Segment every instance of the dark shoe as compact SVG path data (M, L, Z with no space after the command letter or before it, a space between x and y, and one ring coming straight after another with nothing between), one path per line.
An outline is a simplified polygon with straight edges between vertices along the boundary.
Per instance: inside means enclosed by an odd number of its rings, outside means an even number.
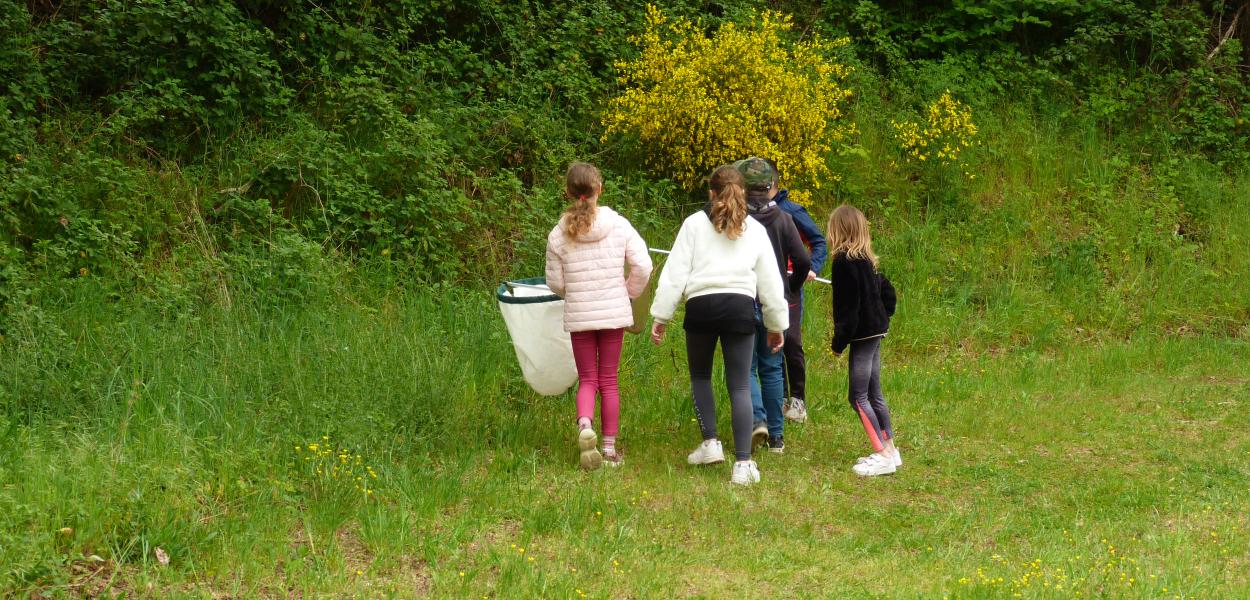
M783 454L785 448L784 439L782 435L768 437L768 450L772 453Z

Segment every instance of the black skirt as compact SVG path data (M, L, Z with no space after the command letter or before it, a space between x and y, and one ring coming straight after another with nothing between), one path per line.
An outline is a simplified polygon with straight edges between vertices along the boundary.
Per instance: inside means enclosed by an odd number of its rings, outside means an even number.
M756 314L754 297L736 293L716 293L691 298L686 302L683 326L685 331L703 333L734 333L741 334L754 333L756 329Z

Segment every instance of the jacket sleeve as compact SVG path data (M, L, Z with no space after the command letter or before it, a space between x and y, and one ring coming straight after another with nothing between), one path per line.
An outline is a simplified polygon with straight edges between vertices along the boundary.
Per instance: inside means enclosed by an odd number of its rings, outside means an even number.
M837 255L832 262L831 275L834 333L831 348L835 353L841 353L850 342L857 328L861 297L855 269L844 255Z
M558 233L554 231L549 236L546 251L545 280L548 287L558 296L564 297L565 293L565 286L563 264L562 260L558 252L558 241L556 237Z
M625 258L629 268L629 274L626 280L626 289L630 299L636 299L643 293L653 270L653 263L644 240L630 224L626 223L629 238L627 242Z
M897 298L895 289L888 278L884 274L880 274L880 294L887 316L891 317L895 314Z
M754 267L757 284L756 294L762 306L763 319L767 332L783 332L789 328L789 308L784 289L785 284L781 274L777 267L777 261L767 234L760 229L762 235L758 236L756 259Z
M811 248L811 263L810 270L820 274L827 259L827 244L823 232L810 216L806 209L797 205L797 209L790 213L793 218L796 227Z
M788 292L796 296L800 293L803 286L811 269L811 258L793 221L789 220L785 226L785 250L791 265L792 271L788 279Z
M650 310L651 315L657 322L666 323L671 320L684 293L692 268L692 236L687 223L683 223L659 277L655 294Z

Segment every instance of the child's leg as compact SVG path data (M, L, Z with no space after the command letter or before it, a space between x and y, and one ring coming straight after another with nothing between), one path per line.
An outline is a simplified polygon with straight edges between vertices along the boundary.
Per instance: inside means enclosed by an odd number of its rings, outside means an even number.
M763 402L762 390L759 380L759 371L758 356L753 352L748 378L749 394L751 400L753 415L753 421L758 422L762 422L766 421L766 413Z
M880 338L877 338L874 350L870 383L869 398L881 429L887 438L892 439L893 435L889 409L881 389L880 376L881 364L880 360L881 350Z
M595 399L599 387L597 331L583 331L570 333L575 363L579 378L579 384L576 401L578 424L582 427L588 427L593 418Z
M733 434L736 458L740 461L750 460L752 448L751 439L752 435L753 415L749 384L750 368L754 352L754 334L721 334L722 353L725 369L726 383L731 402Z
M767 414L763 399L763 391L759 377L762 371L760 363L760 345L766 346L766 330L763 324L760 308L756 307L755 333L753 345L753 354L750 366L749 379L749 390L752 406L754 422L766 422Z
M790 328L786 331L783 349L785 364L786 386L789 392L788 397L805 401L805 355L802 343L802 333L803 297L800 292L799 300L795 304L791 305L789 310Z
M869 399L873 367L874 350L879 343L879 337L869 340L851 342L848 373L849 377L848 394L851 405L856 411L875 451L880 453L883 449L884 433Z
M784 399L784 357L781 352L773 353L768 346L767 331L761 327L757 332L754 344L755 365L758 369L762 400L762 405L767 423L769 436L776 437L783 435L784 421L782 406Z
M686 343L694 409L701 429L703 439L708 440L717 438L716 411L711 382L712 366L717 338L716 334L686 331Z
M880 369L881 339L877 337L873 355L871 376L869 384L869 401L875 414L883 436L883 441L888 450L893 453L893 437L890 412L888 406L881 390L880 377Z
M622 351L624 328L598 331L598 369L599 391L601 398L601 422L606 444L617 435L619 422L619 396L618 369Z

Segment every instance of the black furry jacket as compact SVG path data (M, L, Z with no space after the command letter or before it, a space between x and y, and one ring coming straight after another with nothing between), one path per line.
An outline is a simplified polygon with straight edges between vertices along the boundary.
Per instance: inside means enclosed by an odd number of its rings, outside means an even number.
M853 341L882 335L888 332L889 322L896 309L896 293L888 278L877 271L869 259L850 259L844 251L838 251L832 261L831 277L834 330L832 350L839 354Z

